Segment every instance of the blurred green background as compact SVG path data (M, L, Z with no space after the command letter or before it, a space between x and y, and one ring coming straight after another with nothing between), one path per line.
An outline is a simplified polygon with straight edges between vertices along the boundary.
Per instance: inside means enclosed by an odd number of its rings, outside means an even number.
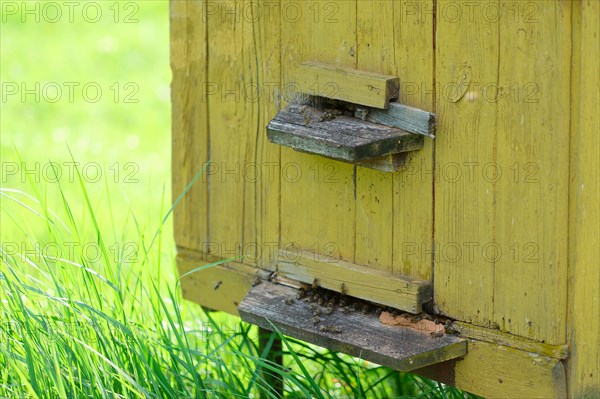
M46 187L50 208L59 199L50 162L55 162L56 169L62 174L61 183L63 189L72 200L75 216L80 192L71 163L70 149L80 168L98 214L107 217L106 196L110 194L114 207L112 220L119 235L124 231L133 232L128 223L132 210L141 224L150 223L158 227L162 200L170 202L170 89L168 0L146 0L142 1L77 1L71 7L60 1L57 8L49 2L1 2L0 47L0 79L2 83L0 125L0 154L2 161L2 187L32 189L27 183L26 174ZM2 225L0 239L15 239L19 232L5 217L13 212L13 205L5 201L2 205ZM166 229L164 237L171 240L171 231ZM28 224L28 228L35 229L35 223Z

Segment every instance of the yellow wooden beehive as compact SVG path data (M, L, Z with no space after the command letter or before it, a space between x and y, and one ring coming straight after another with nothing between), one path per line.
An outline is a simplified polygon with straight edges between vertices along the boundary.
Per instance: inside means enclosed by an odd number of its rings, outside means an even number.
M237 258L182 279L184 296L207 307L237 314L239 305L258 279L266 279L275 271L285 278L307 283L316 279L324 288L415 313L422 309L449 318L468 344L465 355L415 371L489 397L600 397L600 172L599 1L536 1L500 2L409 1L171 1L171 60L173 72L173 192L177 196L204 166L204 171L175 210L175 230L180 273L223 259ZM301 90L299 66L308 61L399 77L397 102L435 113L437 120L436 140L425 138L419 150L381 160L392 172L294 150L268 141L265 127ZM316 80L315 94L327 97L325 82Z

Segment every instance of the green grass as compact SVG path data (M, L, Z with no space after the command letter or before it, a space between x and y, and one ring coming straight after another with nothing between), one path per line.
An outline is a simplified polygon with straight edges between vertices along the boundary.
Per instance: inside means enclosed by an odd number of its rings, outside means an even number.
M168 5L167 1L135 1L138 8L124 8L132 2L119 2L120 22L114 23L114 1L100 2L105 17L97 23L86 22L76 11L73 24L66 19L57 23L21 21L21 15L2 15L0 41L0 81L4 84L25 84L30 88L37 84L76 82L98 84L104 91L98 103L88 103L76 89L73 101L64 98L56 103L18 95L2 99L0 123L0 152L2 167L0 202L0 398L215 398L277 397L265 381L265 374L284 377L286 397L344 398L389 398L394 397L463 398L463 392L283 337L284 368L266 361L267 353L257 345L257 329L223 313L204 313L197 305L181 300L175 268L171 218L162 223L170 208L170 128L168 34ZM135 103L124 102L127 83L136 85ZM134 10L137 23L122 23L126 14ZM115 82L121 90L118 102L114 97Z

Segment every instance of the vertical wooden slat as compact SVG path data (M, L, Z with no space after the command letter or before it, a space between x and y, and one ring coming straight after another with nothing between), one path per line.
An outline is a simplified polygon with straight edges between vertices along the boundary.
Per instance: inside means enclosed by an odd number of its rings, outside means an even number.
M433 278L432 266L434 258L430 254L432 247L433 215L433 160L435 143L426 137L423 149L408 154L404 168L393 175L393 266L394 271L407 276L428 280ZM400 103L434 112L434 31L434 1L403 1L393 1L394 28L393 49L398 75L400 79Z
M392 174L358 166L356 170L356 233L355 262L385 271L392 272L392 233L393 229ZM358 69L385 74L396 75L396 59L394 58L393 35L394 30L393 5L392 1L357 1L357 47L355 53Z
M308 154L296 152L288 148L281 148L281 248L289 250L299 247L351 261L354 257L355 226L354 169L352 165ZM303 61L310 60L350 67L354 67L356 63L356 1L333 2L329 1L313 1L309 2L281 1L282 33L282 78L284 101L289 102L294 97L294 68Z
M267 251L275 252L279 226L277 208L278 194L277 174L272 176L278 162L279 150L266 142L264 128L277 107L274 97L279 81L279 22L277 15L267 14L257 2L237 1L212 2L206 14L209 32L208 43L208 93L211 168L209 174L210 224L210 252L223 257L244 256L243 262L250 264L268 262Z
M597 317L600 313L600 134L600 78L598 72L600 68L600 56L598 50L598 39L600 35L600 3L593 1L573 2L573 45L571 102L569 213L569 282L568 337L571 354L567 361L567 369L569 397L580 398L589 398L600 397L600 324Z
M437 85L436 108L439 123L435 149L436 168L435 187L435 229L436 255L434 285L434 300L440 311L455 318L475 324L486 324L493 318L494 263L483 261L480 248L494 241L495 200L496 186L479 175L465 175L471 169L495 160L497 105L481 98L474 100L469 93L472 82L497 82L498 71L499 33L498 21L488 21L482 18L448 18L447 8L436 13L436 81ZM479 7L500 7L497 1L478 2ZM449 2L438 2L437 7L448 7Z
M494 320L502 330L551 344L565 343L566 324L568 173L568 148L569 112L559 112L568 105L570 92L570 3L554 1L531 1L520 6L517 15L505 12L500 20L499 61L499 86L502 90L497 101L497 132L495 168L501 175L490 172L486 177L495 182L495 248L486 254L495 261L494 288Z
M172 95L172 181L173 202L182 193L187 185L208 160L207 104L205 100L205 87L203 83L206 79L207 65L206 42L206 26L202 21L202 1L173 0L170 4L171 22L171 65L173 76L171 91ZM175 239L178 246L188 248L200 248L208 238L208 201L206 180L200 178L174 210L174 225Z

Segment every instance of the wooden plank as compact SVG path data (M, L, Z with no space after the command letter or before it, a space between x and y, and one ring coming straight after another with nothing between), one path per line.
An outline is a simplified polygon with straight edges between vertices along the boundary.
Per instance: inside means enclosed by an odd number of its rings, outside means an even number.
M456 362L455 375L455 387L489 398L566 398L566 381L563 363L557 359L508 347L474 340L469 340L468 355Z
M564 107L570 96L571 18L571 3L539 0L528 3L535 12L536 24L523 19L517 22L506 13L499 19L498 86L512 89L507 95L499 95L497 102L496 151L494 169L502 172L502 176L490 175L496 189L495 199L494 241L496 249L489 252L495 267L494 280L494 322L504 331L554 345L566 343L568 213L569 129L570 113L555 111Z
M383 156L417 149L422 147L423 137L397 129L365 122L355 118L342 115L336 115L333 111L316 109L305 105L291 104L277 115L267 126L267 132L269 140L274 143L287 146L300 151L324 156L353 163Z
M600 134L600 78L598 74L600 67L600 55L598 51L598 37L600 37L600 2L573 2L573 41L571 103L569 211L569 272L569 290L567 328L571 354L567 362L569 397L578 398L600 398L600 323L596 320L600 310Z
M338 292L344 291L348 295L414 313L422 312L422 305L431 300L431 286L428 282L384 272L306 251L288 251L282 250L279 254L277 265L278 273L284 277L311 284L316 277L319 286Z
M568 355L568 349L567 345L551 345L528 339L518 336L501 332L500 330L481 327L457 321L452 324L452 329L460 333L464 337L476 339L518 349L529 352L536 353L546 356L558 359L565 359Z
M270 329L274 326L284 334L315 344L365 359L372 362L404 371L408 371L462 356L467 352L466 341L448 334L438 337L409 328L395 327L381 323L374 311L368 313L356 312L345 314L337 310L328 315L322 313L318 324L312 323L313 313L310 304L303 301L294 300L297 290L277 284L263 283L252 289L240 305L239 310L242 320L256 324L263 328Z
M404 166L391 177L393 197L392 201L393 217L392 215L393 243L391 249L394 272L404 275L433 282L433 257L428 255L433 243L434 175L434 149L436 145L435 140L425 140L423 149L406 154ZM434 12L428 12L438 5L432 0L415 2L403 1L390 1L392 10L384 10L385 14L393 19L393 46L389 42L377 44L378 48L387 49L392 52L396 70L389 72L399 77L402 84L398 102L435 113L435 94L436 53L434 49L435 39ZM370 24L377 26L381 24Z
M354 165L298 152L291 149L281 147L281 249L291 245L340 258L351 262L354 260L355 232ZM324 12L331 10L331 4L328 0L309 2L298 2L294 0L282 0L281 8L299 8L298 19L282 18L282 35L282 81L284 89L295 88L295 70L297 65L308 59L314 59L347 67L355 67L356 59L353 54L356 44L356 0L336 2L334 16ZM286 92L282 98L287 101L295 100L294 93ZM318 10L327 17L314 18L314 9Z
M399 80L397 76L386 75L314 61L302 62L296 70L295 81L302 93L329 98L337 99L353 103L384 109L388 107L390 99L398 98L399 92Z
M210 216L209 245L214 248L222 248L230 254L245 254L244 262L268 267L268 263L258 256L259 252L266 250L265 245L277 242L279 237L279 217L278 213L279 187L277 183L279 176L279 149L268 143L264 136L264 127L275 112L280 93L275 89L280 84L280 34L279 21L266 18L240 16L240 1L219 1L219 12L205 14L196 23L207 20L209 35L207 43L209 64L207 85L209 89L208 97L210 137L210 158L212 165L208 179ZM252 1L244 9L265 15L266 9L256 1Z
M496 185L480 173L468 175L478 164L480 168L495 161L497 105L490 101L470 101L466 94L472 82L496 82L498 72L499 32L498 22L493 19L475 18L462 18L457 21L444 18L441 13L436 13L436 87L446 88L435 92L436 107L435 112L438 118L438 134L435 141L435 233L434 242L417 243L410 251L418 254L417 259L431 260L435 257L434 301L438 311L455 319L479 325L488 325L494 316L494 257L489 260L483 258L482 248L492 246L496 236L494 227L496 203ZM477 3L481 9L496 9L500 7L499 2L494 0ZM461 175L452 174L458 169ZM515 280L515 272L510 276ZM449 94L447 88L453 88Z
M194 2L175 0L170 3L171 66L173 75L171 95L172 103L172 183L173 202L182 193L187 185L208 161L208 145L207 104L205 100L206 87L201 83L207 80L206 25L199 23L203 10L202 1ZM202 178L190 189L174 211L174 234L177 245L189 248L201 248L208 239L208 192L205 178Z
M393 175L385 172L384 168L371 169L372 164L361 163L355 170L356 229L354 263L366 266L391 273L393 269L393 198L392 194L393 186ZM393 15L393 3L386 1L357 1L357 45L356 52L358 68L388 75L397 76L393 45L394 18L381 18L382 15ZM394 172L399 169L404 155L389 155L391 166L388 171Z
M426 111L396 102L390 102L388 109L384 110L373 108L360 108L356 110L355 117L371 122L401 129L413 133L435 138L435 115Z

